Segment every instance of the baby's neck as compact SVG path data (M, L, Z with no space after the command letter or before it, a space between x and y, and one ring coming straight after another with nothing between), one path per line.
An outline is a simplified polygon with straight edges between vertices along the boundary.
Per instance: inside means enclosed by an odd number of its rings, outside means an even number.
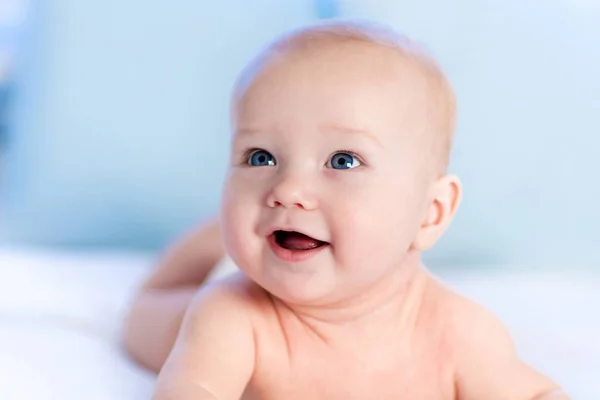
M351 341L358 340L364 342L384 340L387 334L396 336L410 333L416 322L429 279L428 273L421 263L420 254L409 254L405 260L392 271L363 293L348 299L325 305L313 306L303 306L280 303L295 315L299 322L311 329L316 335L325 341L340 341L340 335Z

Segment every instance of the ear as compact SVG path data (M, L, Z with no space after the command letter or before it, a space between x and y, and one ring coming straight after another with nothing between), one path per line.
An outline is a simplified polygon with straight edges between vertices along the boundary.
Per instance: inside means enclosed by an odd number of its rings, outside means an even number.
M446 175L437 180L433 185L427 200L426 211L419 230L413 243L412 248L419 251L424 251L429 249L436 243L446 230L454 217L461 201L462 195L462 186L458 177L453 175Z

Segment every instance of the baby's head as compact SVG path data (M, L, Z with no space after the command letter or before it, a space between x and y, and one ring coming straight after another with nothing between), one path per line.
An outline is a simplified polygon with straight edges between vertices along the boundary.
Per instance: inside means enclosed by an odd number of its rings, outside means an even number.
M274 295L293 303L322 304L356 295L375 286L390 275L419 263L420 253L434 245L451 221L460 201L460 184L457 178L446 174L455 123L455 101L452 89L437 64L413 42L389 29L367 23L336 21L314 25L289 33L267 46L242 73L235 88L232 107L233 140L229 172L224 188L221 219L226 247L233 259L246 274Z

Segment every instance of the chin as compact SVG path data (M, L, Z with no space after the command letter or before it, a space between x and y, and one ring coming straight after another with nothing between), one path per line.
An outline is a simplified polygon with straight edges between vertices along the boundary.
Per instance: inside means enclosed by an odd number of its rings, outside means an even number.
M284 265L272 264L267 261L263 266L263 270L257 275L249 277L275 297L289 304L306 306L322 304L334 296L335 288L335 277L332 275L331 270L327 270L324 264L319 265L319 270L312 270L312 268L307 268L310 272L306 270L295 271L288 265Z
M299 257L287 257L273 251L272 244L266 243L254 247L254 241L245 240L245 245L241 247L242 241L236 240L231 243L230 256L241 271L251 280L275 297L289 304L300 305L315 305L324 302L334 295L336 284L335 270L329 248L325 247L309 256Z
M272 286L271 290L266 289L272 296L289 305L294 306L301 306L305 307L322 305L328 303L327 299L332 295L328 291L312 290L309 288L295 288L285 287L282 285L270 285Z

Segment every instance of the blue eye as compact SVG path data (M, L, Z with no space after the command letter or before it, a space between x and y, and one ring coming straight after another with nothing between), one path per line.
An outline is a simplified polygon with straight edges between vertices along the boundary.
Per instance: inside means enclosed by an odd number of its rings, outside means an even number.
M275 159L269 152L262 150L256 150L250 154L248 160L248 164L252 166L275 166Z
M345 152L338 152L333 155L328 163L328 167L335 169L350 169L355 168L361 165L361 164L357 157L349 153Z

